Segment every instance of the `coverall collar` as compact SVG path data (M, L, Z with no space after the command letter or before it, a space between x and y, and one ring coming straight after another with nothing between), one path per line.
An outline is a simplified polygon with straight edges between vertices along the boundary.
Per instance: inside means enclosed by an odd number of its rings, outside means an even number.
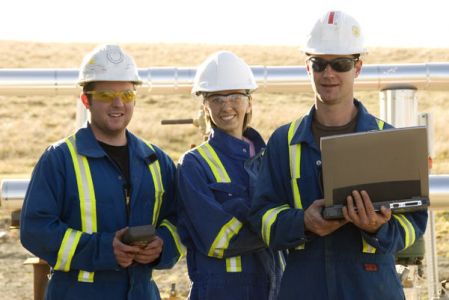
M208 141L210 145L214 146L223 151L229 155L235 157L240 157L249 158L250 152L250 145L244 141L227 134L223 131L217 128L212 128L209 137ZM263 140L256 130L248 127L242 135L250 140L254 143L256 153L258 153L265 144Z
M90 126L86 123L85 127L79 129L76 135L76 143L77 151L80 155L97 158L106 156L105 152L96 139ZM137 143L137 138L130 132L126 129L127 140L127 144L130 150L134 150L133 154L143 159L155 154L153 150L145 146L141 143Z
M315 144L311 129L314 114L316 110L314 105L312 106L308 114L304 115L304 116L298 129L295 133L291 141L291 145L302 143L304 142L313 145ZM357 117L356 132L365 131L371 130L369 129L377 126L375 123L375 119L371 118L368 112L362 103L358 100L354 98L354 103L358 110ZM316 146L319 148L319 145Z

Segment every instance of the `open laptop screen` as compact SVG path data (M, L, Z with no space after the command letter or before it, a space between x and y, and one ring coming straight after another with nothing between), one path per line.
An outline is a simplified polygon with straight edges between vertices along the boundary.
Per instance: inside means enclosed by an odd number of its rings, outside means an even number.
M321 144L325 208L323 214L326 218L342 218L341 209L346 203L346 198L354 190L366 190L377 210L382 204L393 209L392 213L425 209L429 204L427 128L421 127L411 127L332 136L321 138Z

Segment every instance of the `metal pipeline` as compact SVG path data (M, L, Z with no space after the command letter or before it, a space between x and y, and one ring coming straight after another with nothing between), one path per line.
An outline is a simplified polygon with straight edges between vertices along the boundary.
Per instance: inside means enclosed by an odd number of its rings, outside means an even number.
M413 89L442 91L449 90L449 63L420 63L422 64L372 65L366 65L362 68L362 72L355 83L357 90L388 90L409 88ZM78 73L78 69L0 69L0 95L77 95L81 90L76 84ZM139 69L139 74L144 82L139 88L139 92L143 94L189 94L196 70L195 68L162 67ZM307 92L311 91L309 79L305 67L295 66L253 66L252 69L259 87L259 91L284 93L293 92ZM449 175L430 175L430 197L432 204L431 208L449 208ZM18 203L13 199L23 200L28 180L4 180L2 184L1 195L2 202L6 205L13 202Z
M355 83L357 90L380 90L402 88L412 88L426 90L449 90L449 63L419 63L421 64L364 65L362 71ZM0 69L0 95L79 95L80 89L76 84L78 74L78 69ZM196 68L167 67L153 67L140 69L139 74L144 82L138 89L140 94L189 94L191 88ZM305 67L299 66L253 66L252 69L259 87L259 91L287 93L292 92L311 92L309 79Z
M4 179L1 183L0 198L2 207L16 209L21 208L24 197L29 183L29 179ZM434 210L449 209L449 175L429 175L429 191L431 206L430 204L430 209Z

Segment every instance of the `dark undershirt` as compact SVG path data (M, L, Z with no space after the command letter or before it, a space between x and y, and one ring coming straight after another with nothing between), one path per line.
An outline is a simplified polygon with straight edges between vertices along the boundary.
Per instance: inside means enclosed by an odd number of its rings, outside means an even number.
M128 145L120 146L114 146L106 144L102 142L98 141L100 145L111 159L114 161L119 168L127 183L128 187L130 182L129 177L129 156Z
M353 133L356 131L356 120L357 115L355 115L352 120L348 123L342 126L326 126L318 122L315 116L313 117L312 126L312 134L313 134L316 145L320 148L320 139L323 137L331 136L333 135Z
M320 138L324 137L341 134L354 133L356 130L356 121L357 113L350 122L342 126L326 126L318 122L314 114L311 127L312 129L312 133L316 144L320 149ZM322 177L321 164L319 168L319 172L320 188L323 194L323 179Z

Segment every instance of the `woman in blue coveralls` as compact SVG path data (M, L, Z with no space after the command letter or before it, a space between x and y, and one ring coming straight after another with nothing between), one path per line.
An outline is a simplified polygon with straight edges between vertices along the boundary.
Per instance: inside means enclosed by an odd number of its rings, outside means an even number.
M193 85L192 94L202 97L205 116L210 129L208 140L201 145L185 153L179 164L178 171L180 206L179 230L181 238L187 249L188 272L192 283L189 299L235 299L275 299L280 273L280 255L270 251L256 233L254 233L247 222L247 217L253 192L252 182L257 174L257 165L265 144L258 132L248 126L252 111L252 93L257 87L252 71L242 59L230 52L220 51L207 58L198 68Z

